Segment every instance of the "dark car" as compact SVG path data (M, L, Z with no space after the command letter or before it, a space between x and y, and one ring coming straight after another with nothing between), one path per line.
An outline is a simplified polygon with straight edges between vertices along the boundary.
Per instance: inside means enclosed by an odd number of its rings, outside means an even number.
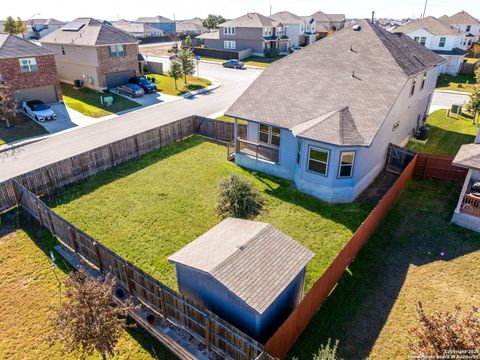
M244 63L238 60L233 59L227 61L222 64L225 67L237 69L240 69L244 67Z
M142 76L140 77L132 77L129 81L129 83L138 85L139 86L143 89L145 93L153 93L157 91L157 89L156 85L144 77Z
M132 98L135 97L141 97L143 96L145 92L144 92L143 88L138 85L129 83L129 84L118 85L116 89L117 93L126 95Z

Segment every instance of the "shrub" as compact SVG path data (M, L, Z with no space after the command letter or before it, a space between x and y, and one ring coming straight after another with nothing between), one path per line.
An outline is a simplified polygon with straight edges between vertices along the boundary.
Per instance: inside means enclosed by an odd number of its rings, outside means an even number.
M275 48L266 48L264 51L264 55L268 58L274 58L278 56L279 54L278 50Z
M238 175L232 173L226 177L220 179L217 185L216 206L216 210L217 214L223 217L231 217L248 219L254 217L260 213L265 203L262 195L253 185L244 178Z
M331 339L328 339L328 341L326 345L322 344L318 352L313 356L313 360L338 360L337 351L339 340L336 340L334 345L331 344Z

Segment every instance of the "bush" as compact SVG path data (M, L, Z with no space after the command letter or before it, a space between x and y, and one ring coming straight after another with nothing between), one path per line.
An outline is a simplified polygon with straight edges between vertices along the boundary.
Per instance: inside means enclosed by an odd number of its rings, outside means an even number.
M280 55L277 49L275 48L266 48L264 51L264 55L268 58L274 58Z
M328 339L328 341L326 345L321 345L321 346L318 352L313 356L313 360L336 360L338 359L337 355L337 351L339 340L336 340L335 344L333 346L331 343L331 339Z
M217 214L223 217L231 217L247 219L252 218L259 214L263 207L265 202L260 192L249 182L244 178L238 175L232 173L226 177L220 179L217 185L216 206L216 210Z

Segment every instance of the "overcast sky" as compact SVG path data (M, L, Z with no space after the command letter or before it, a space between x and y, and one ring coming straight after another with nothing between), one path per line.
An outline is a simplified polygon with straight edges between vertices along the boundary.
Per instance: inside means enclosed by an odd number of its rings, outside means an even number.
M119 18L134 20L140 16L148 16L161 15L169 18L184 19L195 17L205 17L211 13L220 14L227 18L233 18L249 12L258 12L268 16L271 3L273 13L278 11L285 10L301 15L308 15L319 10L328 13L344 13L349 18L363 18L371 16L371 11L375 9L377 17L392 17L396 18L417 17L423 12L424 0L344 0L340 1L328 0L270 0L185 0L181 1L157 0L149 0L145 1L137 0L24 0L20 2L9 0L0 0L0 20L10 15L24 19L33 18L47 18L52 17L61 20L69 20L79 17L91 17L102 19L115 20ZM427 15L440 16L444 14L453 14L461 10L465 10L480 19L480 0L428 0Z

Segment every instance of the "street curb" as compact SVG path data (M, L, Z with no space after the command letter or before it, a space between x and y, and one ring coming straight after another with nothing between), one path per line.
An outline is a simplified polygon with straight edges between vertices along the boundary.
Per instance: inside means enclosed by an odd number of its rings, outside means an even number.
M220 82L216 81L212 81L212 85L202 89L192 91L182 95L185 98L190 98L196 95L207 93L218 88L222 85Z
M471 93L469 92L465 92L449 90L435 90L435 92L444 93L452 94L457 95L461 95L470 96Z
M3 144L5 145L0 146L0 153L2 153L8 151L13 150L20 147L43 140L50 137L51 136L55 134L49 134L47 135L42 135L35 137L29 138L25 140L20 140L16 142L8 144Z

